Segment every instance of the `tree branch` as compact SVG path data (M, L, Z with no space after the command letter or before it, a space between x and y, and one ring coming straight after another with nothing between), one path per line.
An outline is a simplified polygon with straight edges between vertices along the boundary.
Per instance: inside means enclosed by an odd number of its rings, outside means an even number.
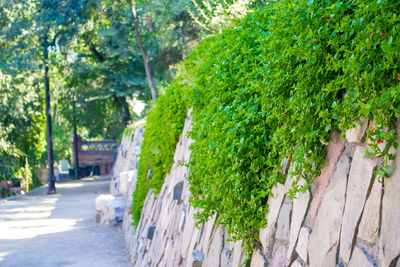
M132 4L131 11L133 19L135 32L137 41L139 48L141 51L144 63L145 70L152 97L152 102L154 102L157 98L158 97L157 90L152 77L151 70L149 63L148 55L141 38L140 30L135 6L135 1L132 1L131 6Z

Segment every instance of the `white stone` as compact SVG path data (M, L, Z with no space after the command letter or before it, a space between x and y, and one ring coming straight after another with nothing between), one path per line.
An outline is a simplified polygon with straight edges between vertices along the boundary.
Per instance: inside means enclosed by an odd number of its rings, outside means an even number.
M241 263L241 259L242 259L244 253L244 249L242 247L242 241L238 241L234 243L232 253L232 267L239 267Z
M291 267L303 267L303 265L299 260L295 260L290 266Z
M375 178L371 192L365 204L361 221L359 227L358 234L358 238L359 238L367 242L372 246L374 242L377 242L379 237L380 219L380 212L382 192L382 183L376 178Z
M356 246L353 251L350 262L349 263L347 266L350 267L373 267L374 265L370 262L369 262L367 258L362 251L358 246Z
M191 240L188 249L187 262L187 266L192 266L195 262L194 254L192 253L194 250L196 243L197 239L201 236L201 232L196 226L191 237ZM204 260L204 252L203 254L203 258L202 263ZM183 241L182 244L183 246Z
M381 237L381 247L385 247L383 251L381 251L381 255L383 262L382 266L388 266L393 263L396 257L400 255L400 229L399 225L400 219L400 168L397 167L390 178L384 179L384 192L382 200L382 214ZM398 156L394 159L396 167L400 165L400 157ZM400 147L397 152L397 155L399 155Z
M118 190L120 194L126 198L128 197L129 185L129 177L128 172L121 172L119 175L119 190Z
M289 234L290 220L290 216L292 208L292 202L288 200L283 203L278 219L276 233L275 237L276 239L285 240L289 241Z
M362 117L360 122L356 124L357 125L353 128L346 131L346 138L349 143L354 143L358 144L361 143L363 137L368 127L369 122L367 118L363 117Z
M287 247L284 245L277 245L274 249L271 266L274 267L287 267L288 265L286 261L287 257Z
M122 221L125 207L125 198L122 196L115 196L102 194L96 198L96 203L97 221L102 224L106 224L115 225Z
M259 235L260 241L263 247L263 254L268 256L272 252L273 242L274 242L273 237L275 234L277 221L282 204L283 200L288 188L290 183L290 179L288 177L285 185L278 184L272 188L270 196L268 200L268 211L266 215L267 222L267 226L259 231Z
M232 266L233 256L233 251L235 243L236 242L230 241L228 241L228 234L226 230L222 227L221 227L223 230L223 248L221 252L221 258L220 265L223 266Z
M267 267L268 265L267 260L266 262L265 258L262 254L260 250L256 249L253 253L250 264L251 267Z
M299 231L304 220L305 215L308 207L310 198L310 194L308 190L304 193L298 193L296 199L293 199L293 209L291 219L290 232L290 236L288 252L288 262L290 262L293 250L297 240L298 234L299 236ZM306 182L302 179L301 184L303 184Z
M208 253L205 253L205 257L204 266L220 266L221 254L221 252L223 244L223 229L221 228L216 228Z
M187 257L189 248L195 227L195 222L193 217L194 211L194 210L191 206L186 217L186 221L183 233L182 244L182 255L185 259Z
M304 261L302 262L307 262L308 258L308 245L310 233L310 231L308 228L304 227L302 227L300 231L297 243L296 250L296 251L301 259Z
M204 228L205 233L204 234L204 240L202 246L202 251L206 254L207 254L210 246L211 245L212 235L215 231L214 230L214 224L216 220L216 213L210 220L205 223Z
M358 146L355 152L350 171L349 179L346 194L346 202L343 217L340 241L340 249L339 254L341 263L348 264L350 257L354 235L355 228L360 218L371 182L373 176L373 172L377 164L374 160L364 157L366 149L362 147Z
M347 177L350 165L350 160L348 155L344 154L340 158L335 172L326 190L317 214L312 232L309 239L308 252L310 267L332 266L336 266L336 252L339 241L339 236L342 220L342 216L345 203L345 195L347 183Z

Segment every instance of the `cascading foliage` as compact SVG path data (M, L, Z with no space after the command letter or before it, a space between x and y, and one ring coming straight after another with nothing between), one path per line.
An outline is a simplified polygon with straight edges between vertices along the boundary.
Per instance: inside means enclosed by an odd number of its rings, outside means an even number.
M250 245L258 239L258 230L266 225L265 214L268 210L267 201L274 184L285 182L286 174L281 169L283 159L290 159L290 175L295 178L289 193L292 198L298 192L307 190L319 173L325 162L326 146L333 131L342 132L353 127L363 117L375 122L367 133L371 154L385 159L377 172L382 176L386 176L386 161L392 158L388 151L391 146L397 147L395 124L400 112L400 70L399 57L400 47L399 22L400 2L393 0L355 1L308 1L282 0L251 13L221 33L205 40L189 55L180 78L191 85L189 90L181 90L190 98L188 106L192 106L193 128L189 135L193 139L189 178L192 204L200 210L195 217L202 223L218 212L217 224L224 226L233 239L243 239ZM300 177L306 181L305 186L298 183Z
M184 124L187 107L183 90L185 87L181 85L178 78L171 86L167 88L164 94L159 97L147 116L147 121L145 129L143 145L142 144L138 170L138 178L136 188L133 194L133 202L132 211L134 223L138 224L145 199L150 188L157 194L161 189L165 177L168 173L172 165L176 144L182 131ZM151 180L147 179L149 170L151 170Z
M364 117L375 121L375 126L368 131L371 150L376 156L389 158L388 151L390 145L396 146L394 125L400 110L400 66L399 61L400 5L399 1L287 1L283 0L250 14L231 28L203 42L194 50L186 64L187 76L192 75L193 87L191 91L193 110L193 129L189 134L193 140L190 180L191 200L194 206L201 209L196 218L204 222L215 213L219 214L218 223L224 226L234 239L258 240L258 230L266 225L265 214L268 210L267 200L274 185L285 181L285 174L280 170L283 159L291 159L290 176L305 179L306 185L300 186L296 178L289 193L292 197L297 192L307 190L324 165L325 150L332 131L343 132ZM378 147L378 143L388 143L382 151ZM377 171L383 176L385 172L384 165Z

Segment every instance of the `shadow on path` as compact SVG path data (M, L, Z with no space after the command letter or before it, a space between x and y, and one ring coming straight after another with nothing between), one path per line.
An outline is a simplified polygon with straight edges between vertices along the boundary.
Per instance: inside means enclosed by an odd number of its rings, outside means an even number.
M46 188L37 191L33 194L26 195L12 200L3 200L0 204L0 267L29 266L42 267L63 266L74 266L78 267L93 266L99 267L104 266L131 266L128 262L128 256L125 249L120 227L112 228L108 226L98 225L95 221L95 198L100 194L108 193L109 178L97 177L57 184L57 195L46 195Z

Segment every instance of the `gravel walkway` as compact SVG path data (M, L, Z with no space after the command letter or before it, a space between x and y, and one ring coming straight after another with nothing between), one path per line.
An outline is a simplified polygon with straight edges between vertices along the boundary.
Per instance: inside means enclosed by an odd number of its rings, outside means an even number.
M107 266L118 267L133 266L128 263L128 257L122 236L121 227L111 227L97 224L95 220L95 198L100 194L108 193L109 178L89 178L82 180L57 184L57 195L46 195L46 188L37 190L32 194L9 200L0 200L0 267L32 266L39 267L59 267L64 266L87 267L98 267Z

